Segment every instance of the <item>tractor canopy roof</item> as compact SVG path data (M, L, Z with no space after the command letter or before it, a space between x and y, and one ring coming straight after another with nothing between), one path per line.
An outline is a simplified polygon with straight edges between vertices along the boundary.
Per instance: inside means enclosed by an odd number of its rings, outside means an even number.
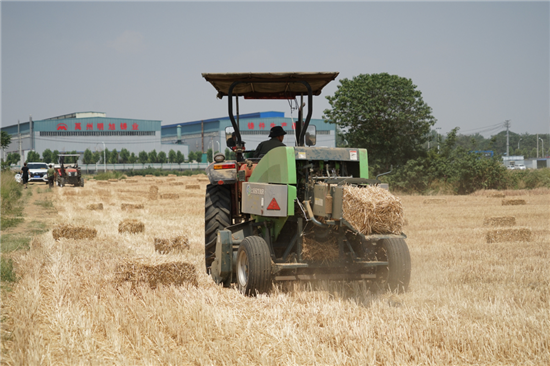
M202 73L202 75L207 81L211 83L218 92L217 97L221 99L223 96L227 96L232 83L239 82L232 90L232 95L242 96L247 99L293 99L299 95L307 95L308 91L306 85L301 82L305 82L309 84L313 95L319 95L324 87L338 76L339 72L285 72L281 73Z

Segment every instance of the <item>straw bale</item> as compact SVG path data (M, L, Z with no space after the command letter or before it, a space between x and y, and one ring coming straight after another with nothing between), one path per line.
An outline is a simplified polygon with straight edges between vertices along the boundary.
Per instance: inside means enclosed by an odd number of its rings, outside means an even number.
M484 226L513 226L516 224L516 220L514 216L496 216L494 217L489 217L485 218L484 222Z
M208 183L210 182L208 178L199 178L197 179L199 183Z
M423 201L424 204L446 204L447 202L447 200L443 198L428 198Z
M185 235L181 235L170 239L162 238L154 238L154 242L155 250L160 253L163 254L171 252L181 252L186 249L190 249L189 242L189 238Z
M400 234L402 230L404 220L403 207L400 199L392 194L388 191L382 188L374 186L361 187L346 186L344 190L343 203L343 217L347 221L357 230L363 234L368 235L373 233L384 234L389 233Z
M95 204L91 204L87 205L87 209L90 210L103 210L103 203L97 203Z
M142 204L132 204L122 203L121 205L121 209L124 210L142 209L144 208L144 205Z
M146 174L145 177L154 177L154 175L148 174Z
M198 285L196 270L195 266L189 263L177 261L162 261L158 259L154 260L151 258L141 258L143 259L123 260L115 269L115 282L119 285L125 282L130 282L133 290L140 285L148 285L151 289L155 289L160 285L168 286L172 285L176 286L180 286L186 283L197 287Z
M180 186L185 184L182 182L174 182L169 184L172 186Z
M198 184L189 184L184 188L189 189L200 189L200 185Z
M158 179L154 181L158 184L163 184L164 182L164 180L162 179Z
M525 205L526 203L527 202L523 199L503 199L502 201L502 205Z
M60 224L55 227L52 231L52 236L56 241L62 238L69 238L78 240L83 239L91 239L97 237L97 229L85 226L77 226L66 224Z
M64 190L63 193L65 196L76 196L78 195L78 191L74 190Z
M175 181L175 178L166 178L166 181Z
M118 179L108 179L109 182L118 182Z
M157 200L158 198L158 187L153 185L151 185L149 190L148 197L151 200Z
M165 194L160 194L160 198L163 199L178 199L179 197L179 195L174 193L163 193Z
M119 223L119 225L118 229L119 233L128 232L133 234L143 232L145 227L143 222L138 221L140 220L132 219L126 219Z
M531 241L531 229L527 228L507 228L505 229L499 229L491 230L486 233L486 237L487 243L504 242L517 242L515 241L527 242Z
M96 182L98 183L96 184L101 185L108 185L111 183L107 181L100 181L102 180Z
M128 183L136 183L139 182L135 179L125 179L125 182Z
M488 197L495 198L505 198L505 194L503 193L497 192L493 192L495 193L491 193L487 195Z
M302 258L307 261L324 261L328 262L333 261L339 258L339 248L338 243L336 237L332 237L325 241L324 242L316 241L315 238L304 236L302 246Z
M110 196L112 194L111 191L103 189L98 189L96 188L95 192L97 195L106 196Z
M166 176L171 177L175 177L178 175L173 174L169 174Z

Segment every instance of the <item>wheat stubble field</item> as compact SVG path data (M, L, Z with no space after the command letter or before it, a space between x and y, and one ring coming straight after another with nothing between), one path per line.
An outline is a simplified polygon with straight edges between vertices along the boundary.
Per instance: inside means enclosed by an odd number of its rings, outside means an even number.
M422 196L401 196L407 221L405 231L412 258L412 276L409 292L401 295L370 294L363 283L335 283L301 284L277 287L269 297L245 298L235 290L217 287L205 274L203 268L204 193L205 183L193 178L178 177L171 181L166 178L135 178L136 183L114 182L100 184L90 180L84 188L54 188L54 205L58 211L57 222L96 228L97 237L87 240L62 239L54 241L51 231L33 239L31 250L14 257L20 279L14 289L2 299L2 364L19 365L53 364L58 365L105 364L128 365L391 365L460 365L547 365L550 361L549 261L550 255L550 190L505 192L525 200L525 205L502 205L502 198L489 197L487 191L468 196L439 196L433 202ZM196 265L198 285L160 286L153 290L144 286L117 285L114 274L118 264L133 257L153 261L171 259ZM487 243L486 232L498 228L484 225L486 218L513 215L516 228L530 228L532 240ZM154 248L154 237L175 237L183 234L190 238L190 249L178 254L158 254ZM136 219L144 224L144 232L135 234L117 232L119 223L127 219ZM150 185L158 186L159 195L171 193L180 197L149 200ZM123 203L143 205L143 209L121 209ZM88 210L87 205L103 203L104 210ZM200 184L200 189L186 189L186 184Z

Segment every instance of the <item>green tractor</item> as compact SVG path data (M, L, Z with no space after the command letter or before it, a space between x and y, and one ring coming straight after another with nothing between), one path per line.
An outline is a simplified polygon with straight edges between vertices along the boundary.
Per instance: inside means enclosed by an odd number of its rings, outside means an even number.
M206 73L201 75L217 89L219 98L228 97L228 112L232 127L231 145L236 155L236 160L227 160L223 154L217 154L207 169L210 184L206 187L205 208L205 268L216 283L229 287L235 282L242 294L254 296L259 293L269 293L274 282L328 280L348 281L353 280L368 281L376 287L397 292L407 291L411 269L410 256L404 235L386 234L363 235L343 218L343 188L349 184L361 187L381 183L376 179L369 179L366 149L311 147L312 143L305 143L313 108L313 95L320 95L322 88L337 77L338 73L313 73ZM238 97L249 99L302 99L295 131L296 147L276 147L260 158L251 158L251 151L246 151L242 140L238 122L233 113L233 96L238 106ZM329 261L313 261L304 259L302 250L306 239L308 243L331 242L338 246L337 259ZM302 109L304 96L307 97L307 115L304 122Z

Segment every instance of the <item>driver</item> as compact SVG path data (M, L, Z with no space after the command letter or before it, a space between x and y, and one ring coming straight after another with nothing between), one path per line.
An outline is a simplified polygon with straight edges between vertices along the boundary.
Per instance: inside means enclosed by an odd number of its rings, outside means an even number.
M265 141L261 142L257 147L253 155L254 158L260 158L264 156L268 152L272 149L278 147L283 146L287 146L283 142L284 136L286 133L281 126L276 126L271 128L269 136L272 139Z

